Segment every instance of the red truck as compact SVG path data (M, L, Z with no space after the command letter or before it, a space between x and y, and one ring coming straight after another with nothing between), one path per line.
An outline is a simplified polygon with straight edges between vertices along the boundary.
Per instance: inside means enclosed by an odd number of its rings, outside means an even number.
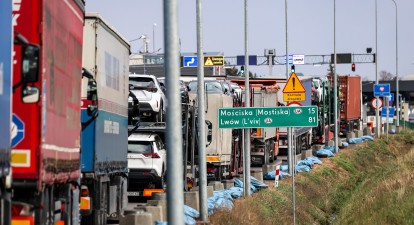
M339 131L340 135L345 136L348 132L352 132L359 129L361 118L361 76L341 75L338 78L338 89L339 93L338 106L339 115L338 119L340 122ZM328 76L332 86L334 81L331 76Z
M79 224L80 168L80 140L81 124L80 117L82 57L82 49L84 14L84 0L56 0L52 1L34 0L14 0L13 5L13 24L15 39L14 49L13 86L13 121L17 134L12 142L11 160L12 170L12 224Z

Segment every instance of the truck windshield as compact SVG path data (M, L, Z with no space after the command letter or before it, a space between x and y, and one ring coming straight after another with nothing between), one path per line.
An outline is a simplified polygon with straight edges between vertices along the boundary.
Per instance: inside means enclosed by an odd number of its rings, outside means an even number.
M151 143L152 142L146 141L128 141L128 153L140 153L138 154L150 153L152 152Z

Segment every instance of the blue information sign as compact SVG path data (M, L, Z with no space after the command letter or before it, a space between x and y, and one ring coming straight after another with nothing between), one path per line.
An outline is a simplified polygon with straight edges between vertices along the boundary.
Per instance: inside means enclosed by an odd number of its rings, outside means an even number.
M388 116L387 115L386 116L387 112L386 109L388 108L388 115L390 117L394 117L395 112L395 108L392 107L383 107L381 112L381 116L384 117Z
M242 55L240 56L241 55L237 56L237 65L241 66L245 65L245 56ZM249 55L249 65L257 65L257 55Z
M197 67L198 65L198 60L197 56L183 56L183 67Z
M377 97L386 97L390 96L390 84L374 84L374 96Z

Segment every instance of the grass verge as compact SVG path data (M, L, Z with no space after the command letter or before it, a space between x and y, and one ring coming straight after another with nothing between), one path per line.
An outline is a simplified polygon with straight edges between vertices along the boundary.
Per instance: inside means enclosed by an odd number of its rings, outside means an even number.
M391 136L387 142L384 138L378 139L373 142L367 142L341 151L335 157L324 159L322 165L314 167L310 173L302 173L297 175L295 184L296 192L296 224L414 224L414 133L410 131L406 131ZM269 225L274 224L292 224L293 220L292 211L292 198L291 179L286 179L280 182L279 188L270 188L254 194L246 199L237 200L234 209L230 212L217 212L209 218L212 224L240 225L245 224Z

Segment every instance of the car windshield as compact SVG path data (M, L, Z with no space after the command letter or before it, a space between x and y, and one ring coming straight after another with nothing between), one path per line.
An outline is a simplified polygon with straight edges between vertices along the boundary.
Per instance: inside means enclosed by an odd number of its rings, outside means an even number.
M151 142L147 141L128 141L128 153L138 153L142 154L147 153L151 153L152 149Z
M222 86L219 81L208 81L210 82L205 82L205 91L208 92L220 93L224 93ZM189 87L192 92L196 92L197 90L197 81L192 81L189 83Z
M142 77L130 77L129 79L129 83L135 86L141 87L145 87L154 88L156 87L154 82L152 78Z

